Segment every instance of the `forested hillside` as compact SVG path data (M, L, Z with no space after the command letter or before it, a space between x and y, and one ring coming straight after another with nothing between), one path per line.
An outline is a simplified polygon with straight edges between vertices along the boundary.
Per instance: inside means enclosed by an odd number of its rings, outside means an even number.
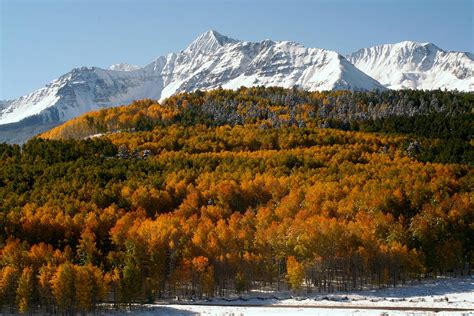
M235 91L219 89L213 91L178 94L167 99L161 104L152 100L135 101L132 105L106 109L85 114L43 134L41 137L55 139L79 139L98 134L122 131L150 131L156 126L205 124L211 126L258 124L261 129L269 128L282 129L290 126L305 127L334 128L346 130L400 134L408 134L416 138L418 143L418 157L424 161L470 163L474 160L472 141L474 132L474 94L451 91L417 91L410 90L375 92L358 92L344 91L310 92L294 89L256 87L251 89L243 87Z
M0 267L0 302L4 310L73 312L94 310L101 301L121 304L150 302L161 297L213 297L263 288L276 290L286 288L326 292L395 285L412 279L442 274L462 275L472 272L474 236L474 179L472 141L473 95L469 93L404 91L373 93L336 92L318 93L272 88L243 88L237 91L218 90L177 95L160 104L150 100L137 101L130 106L104 110L75 119L19 147L15 145L0 145ZM83 139L96 133L103 136Z

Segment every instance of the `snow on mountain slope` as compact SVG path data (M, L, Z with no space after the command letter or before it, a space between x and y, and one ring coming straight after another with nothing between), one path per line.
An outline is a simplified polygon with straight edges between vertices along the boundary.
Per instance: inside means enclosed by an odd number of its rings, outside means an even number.
M114 64L107 70L95 67L75 69L44 87L29 94L0 106L0 125L16 122L34 115L40 115L43 121L65 121L88 111L128 103L135 99L147 98L162 99L178 92L220 87L231 88L260 85L271 86L292 87L296 85L306 90L325 90L340 89L363 90L385 89L382 85L356 68L338 53L322 49L308 48L293 42L275 42L268 40L256 43L235 40L213 31L208 31L200 36L183 51L163 56L142 68L126 64Z
M109 70L122 71L132 71L137 70L141 68L140 66L132 65L125 63L117 63L119 64L114 64L109 67Z
M161 78L158 74L141 70L131 71L113 71L94 67L90 68L77 68L55 80L46 86L27 95L12 101L5 107L0 109L0 124L6 124L16 122L28 117L39 114L45 117L47 121L64 121L77 116L85 112L100 108L129 103L135 99L146 98L159 98L159 93L163 86Z
M365 90L384 89L380 84L354 67L343 57L335 52L312 48L306 48L296 43L288 42L275 42L268 40L256 43L238 41L221 35L214 31L209 31L200 36L186 49L179 53L169 54L159 62L164 63L162 74L165 87L162 92L161 99L168 97L177 92L201 89L211 89L219 87L234 89L243 86L255 86L259 85L270 86L292 87L296 85L307 90L323 90L342 89Z
M220 47L216 47L212 54L200 54L200 63L182 63L174 60L175 55L169 55L163 75L165 87L162 93L162 98L167 97L179 91L189 91L197 89L211 89L220 86L224 88L236 89L241 86L255 86L259 85L289 87L297 86L309 90L326 90L341 89L364 90L384 89L380 84L357 69L338 53L321 49L311 48L306 48L296 43L288 42L275 42L267 40L259 43L243 42L232 42ZM187 50L178 57L186 59ZM174 71L168 72L168 68Z
M347 56L347 59L362 71L374 78L387 87L391 89L442 89L466 91L474 91L474 59L472 53L454 52L449 52L445 51L431 43L419 43L408 41L398 43L382 45L361 49Z

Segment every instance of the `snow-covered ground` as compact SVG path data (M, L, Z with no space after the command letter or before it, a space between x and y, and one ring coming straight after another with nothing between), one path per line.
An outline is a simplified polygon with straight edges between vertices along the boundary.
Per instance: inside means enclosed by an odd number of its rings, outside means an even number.
M145 306L143 310L128 313L139 315L253 315L263 315L267 314L278 315L429 315L466 315L474 316L474 277L466 277L462 278L441 278L412 285L376 290L369 290L325 295L319 294L293 296L288 292L273 294L255 292L241 297L200 301L168 301Z
M131 312L127 314L118 314L121 315L131 315L150 316L154 315L167 316L188 316L192 315L215 316L220 316L275 315L284 316L282 315L299 316L307 315L318 316L346 316L350 315L359 316L429 316L435 315L444 316L473 316L474 312L462 312L442 311L438 312L426 311L393 310L389 311L381 309L373 309L367 310L354 308L348 309L326 308L305 308L296 306L291 308L268 307L218 306L172 305L174 306L160 306L153 310L138 312Z

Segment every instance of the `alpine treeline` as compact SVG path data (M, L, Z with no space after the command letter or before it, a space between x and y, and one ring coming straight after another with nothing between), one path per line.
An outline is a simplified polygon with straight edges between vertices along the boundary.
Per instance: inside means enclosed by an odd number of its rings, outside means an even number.
M135 101L132 105L106 109L99 111L85 114L45 133L42 137L56 139L79 139L99 134L122 131L150 131L156 126L166 126L172 124L188 125L203 124L210 126L257 124L262 128L284 128L290 126L302 127L307 126L356 131L407 134L416 137L419 144L417 153L420 160L447 163L472 163L474 156L472 137L474 133L474 93L467 93L452 91L391 90L383 92L362 92L340 91L312 92L295 89L271 88L260 87L248 88L243 87L235 91L219 89L213 91L178 94L167 99L161 104L152 100Z
M20 146L0 144L0 303L4 311L31 311L71 313L94 311L103 301L116 304L147 303L163 297L203 297L222 296L259 289L327 292L396 285L412 279L443 274L462 275L472 272L474 237L474 179L472 141L473 94L453 92L394 91L379 93L330 92L318 93L272 88L243 88L236 91L219 90L175 95L160 104L151 100L142 100L127 106L86 114Z

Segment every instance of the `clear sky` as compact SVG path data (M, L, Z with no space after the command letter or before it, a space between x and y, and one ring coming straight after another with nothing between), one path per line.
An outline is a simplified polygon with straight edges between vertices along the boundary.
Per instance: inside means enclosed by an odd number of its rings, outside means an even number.
M446 50L473 51L473 0L399 0L324 1L294 0L177 0L171 1L107 0L0 0L0 99L12 99L39 88L75 67L84 66L107 67L114 63L124 62L140 65L145 65L161 55L183 49L200 34L210 29L214 29L223 34L238 39L256 41L267 39L297 41L307 46L335 50L344 54L364 47L407 40L434 43Z

